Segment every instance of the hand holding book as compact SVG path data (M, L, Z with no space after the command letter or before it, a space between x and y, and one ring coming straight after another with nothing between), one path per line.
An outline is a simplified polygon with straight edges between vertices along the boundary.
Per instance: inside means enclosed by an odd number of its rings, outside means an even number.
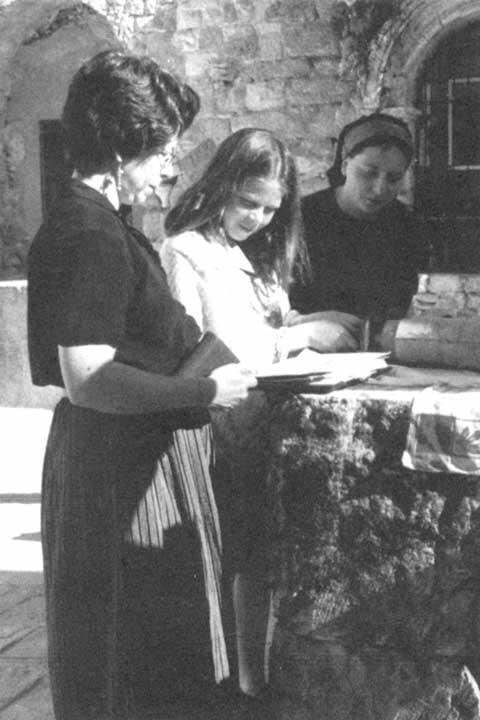
M249 389L257 386L257 380L251 371L241 366L237 358L227 345L214 334L210 332L206 332L194 349L177 370L177 374L184 377L209 377L216 382L217 390L212 405L224 407L233 407L241 400L247 397Z

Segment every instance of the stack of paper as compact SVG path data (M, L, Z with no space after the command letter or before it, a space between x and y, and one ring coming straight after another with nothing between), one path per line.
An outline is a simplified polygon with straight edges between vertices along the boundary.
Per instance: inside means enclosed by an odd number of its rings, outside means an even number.
M296 356L257 370L258 387L265 390L274 389L286 389L305 392L324 392L356 382L360 382L388 368L386 360L388 353L366 352L342 353L320 353L307 349Z

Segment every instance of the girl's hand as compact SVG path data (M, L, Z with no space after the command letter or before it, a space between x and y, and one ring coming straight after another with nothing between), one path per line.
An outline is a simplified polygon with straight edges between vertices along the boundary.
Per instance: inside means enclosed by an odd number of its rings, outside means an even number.
M340 323L325 319L312 321L307 324L309 337L308 346L313 349L319 352L353 352L359 350L360 340L360 324L358 329L352 330Z
M257 384L256 378L250 369L246 368L238 363L223 365L215 370L208 376L216 382L217 390L211 405L229 408L234 406L247 397L249 389L254 388Z

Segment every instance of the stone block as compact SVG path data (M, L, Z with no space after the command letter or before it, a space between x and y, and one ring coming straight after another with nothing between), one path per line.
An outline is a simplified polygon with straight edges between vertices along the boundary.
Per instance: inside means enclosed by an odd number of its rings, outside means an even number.
M184 61L184 56L173 43L171 37L161 30L150 29L142 33L145 44L145 53L155 59L162 68L176 75L181 77L185 74Z
M253 63L248 66L248 73L251 78L256 81L268 81L274 79L288 79L307 78L310 74L309 64L303 59L298 58L296 59L280 59L277 61L262 61Z
M180 4L177 9L177 27L178 31L183 31L201 27L203 22L203 17L201 9L191 9Z
M177 31L174 35L172 41L173 45L178 51L186 54L194 52L198 49L198 32L196 32L192 29L186 29L179 32Z
M146 15L144 16L139 16L135 17L135 33L145 33L152 24L153 19L153 15Z
M313 22L317 22L319 18L319 12L317 8L318 3L313 0L278 0L275 2L270 2L266 8L265 13L266 20L277 20L279 19L296 22L302 25L309 24Z
M246 86L245 105L248 110L255 111L263 111L263 110L280 108L285 105L285 84L281 81L273 80L268 82L248 83Z
M476 274L470 275L464 275L462 278L462 283L464 291L469 294L480 294L480 275Z
M345 88L336 78L320 77L319 76L308 78L297 78L289 83L287 87L287 102L294 104L303 105L313 103L316 105L325 105L327 108L333 104L344 101L346 93Z
M250 114L241 113L236 116L231 118L231 124L232 132L249 125L253 125L259 127L265 127L276 133L287 142L287 138L295 138L302 135L304 126L301 118L297 112L285 112L279 109L273 109L271 110L261 110L249 113Z
M226 2L223 7L224 16L224 20L228 22L233 22L248 23L256 21L258 0L241 0L240 2L237 0L233 2Z
M224 37L221 27L209 25L200 28L198 32L198 47L201 52L211 52L214 47L216 53L223 53Z
M306 27L300 28L292 26L285 27L284 32L284 45L286 50L286 54L291 57L305 56L310 57L320 57L337 55L337 48L332 34L328 27L321 23L311 23Z
M204 138L213 141L213 145L217 145L231 133L231 123L228 118L214 117L203 117L196 120L196 130L203 135ZM209 150L208 159L210 159L211 154ZM205 160L208 158L205 155Z
M466 294L466 305L465 310L470 312L476 315L480 315L480 295L474 294Z
M259 37L259 55L261 60L268 61L273 61L280 60L284 55L283 42L283 38L281 30L279 26L273 28L265 29L262 27L258 29Z
M310 178L313 177L325 177L330 163L313 156L306 157L296 155L296 165L300 176L304 175Z
M246 86L241 82L235 82L232 86L217 87L215 91L214 100L216 112L226 115L231 116L232 125L236 115L244 115L246 108L245 98L246 96Z
M145 14L144 18L153 18L153 25L161 30L172 33L176 31L177 27L177 18L174 6L167 6L157 10L153 16Z
M233 2L226 2L223 9L224 15L224 19L225 23L234 23L238 21L238 17L236 7ZM247 18L250 19L252 18Z
M158 4L157 0L144 0L144 4L145 12L146 15L153 15L155 14L157 10Z
M458 293L463 291L463 283L462 276L457 274L439 273L433 273L428 276L428 283L427 288L430 293L445 294L449 294Z
M247 58L251 60L259 56L259 41L257 31L254 25L246 24L244 25L224 26L225 50L227 57L238 57Z
M196 52L194 53L190 52L185 55L185 72L187 77L193 79L208 75L211 67L216 59L216 55L212 52Z
M429 293L416 294L412 300L412 309L414 313L421 312L435 312L436 315L442 315L446 317L456 317L464 312L467 307L467 296L463 293L442 294L438 293L428 292Z
M336 106L312 104L309 108L303 108L303 113L307 130L306 138L315 140L315 144L317 148L316 152L321 152L322 156L329 159L329 161L333 161L334 147L333 140L337 136L338 130Z
M128 14L141 16L144 14L145 10L144 4L144 0L127 0L125 10Z

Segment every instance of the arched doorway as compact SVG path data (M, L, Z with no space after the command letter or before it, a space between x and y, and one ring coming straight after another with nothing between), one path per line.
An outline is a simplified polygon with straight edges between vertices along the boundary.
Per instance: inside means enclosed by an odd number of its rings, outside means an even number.
M452 272L480 272L480 20L452 32L444 38L424 65L424 69L418 77L416 107L421 111L417 122L417 138L418 156L415 176L415 205L431 222L437 269Z

